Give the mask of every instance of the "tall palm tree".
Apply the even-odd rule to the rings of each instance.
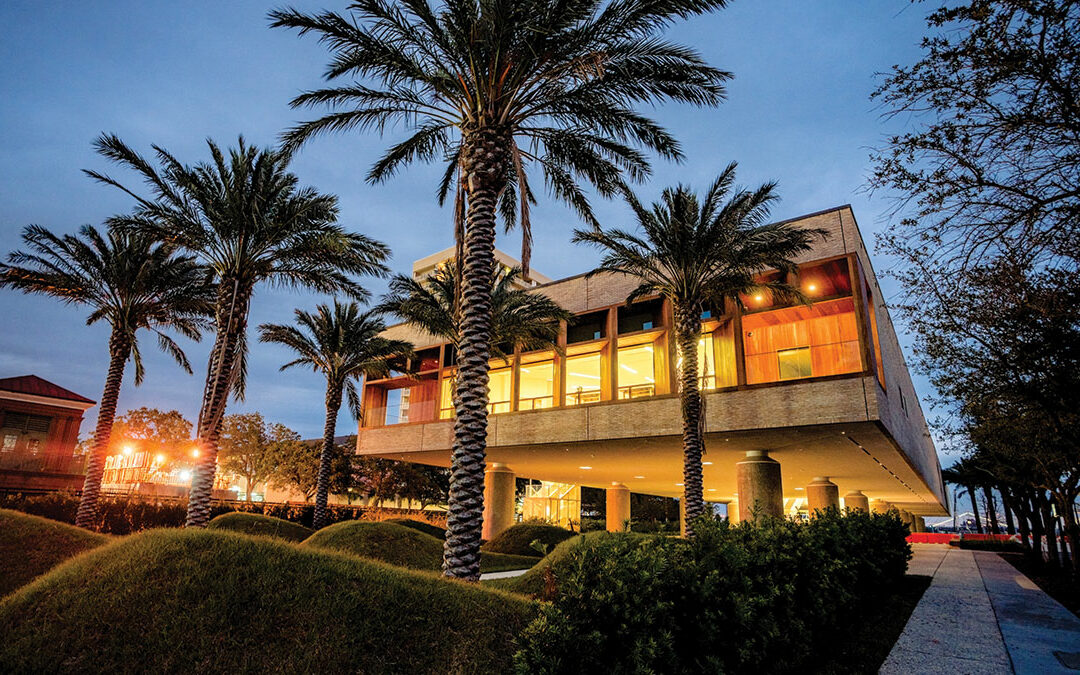
[[[478,579],[483,501],[483,479],[487,423],[487,381],[491,324],[490,278],[493,270],[496,211],[513,227],[520,209],[523,273],[528,276],[531,241],[529,168],[539,166],[550,194],[570,204],[588,223],[597,224],[579,179],[593,185],[601,195],[612,196],[626,177],[642,181],[651,171],[642,146],[672,160],[682,156],[673,136],[633,108],[668,101],[714,106],[722,100],[729,73],[708,66],[695,50],[663,40],[662,32],[675,21],[725,6],[728,0],[446,0],[434,5],[427,0],[356,0],[345,15],[329,12],[309,15],[292,9],[271,12],[272,25],[318,34],[334,55],[325,76],[336,85],[302,94],[293,100],[293,106],[330,106],[328,115],[293,127],[284,138],[291,148],[320,133],[404,125],[412,135],[391,147],[367,174],[370,182],[382,181],[409,162],[447,162],[438,193],[440,202],[453,193],[455,230],[461,266],[461,327],[448,528],[444,558],[444,575],[473,580]]]
[[[369,294],[352,278],[356,275],[386,275],[387,247],[365,236],[346,232],[337,224],[338,198],[300,185],[297,177],[288,171],[291,152],[250,147],[243,140],[226,154],[212,141],[207,141],[212,159],[189,167],[162,148],[154,145],[158,166],[153,165],[114,136],[104,135],[95,143],[99,154],[138,173],[150,190],[146,198],[106,175],[88,171],[92,177],[121,189],[137,199],[136,220],[129,226],[187,250],[211,270],[219,286],[215,304],[215,342],[209,358],[206,384],[197,425],[199,456],[192,479],[186,525],[203,527],[208,523],[211,493],[215,477],[219,433],[229,393],[243,397],[246,371],[246,328],[252,293],[259,282],[332,294],[340,292],[362,300]]]
[[[503,349],[528,351],[557,347],[561,321],[569,320],[574,316],[542,293],[521,288],[516,285],[521,277],[521,269],[499,266],[493,275],[491,291],[491,327],[489,348],[493,356],[505,359],[510,356]],[[396,275],[390,279],[388,292],[376,309],[394,315],[432,336],[455,344],[459,343],[459,315],[455,303],[459,298],[456,264],[449,261],[424,280],[418,280],[406,275]]]
[[[701,460],[704,449],[702,407],[698,376],[697,344],[700,336],[702,311],[710,307],[723,307],[727,298],[737,303],[741,295],[765,290],[781,300],[805,301],[799,290],[783,282],[759,282],[760,273],[773,269],[787,272],[795,269],[794,257],[811,249],[813,238],[825,235],[821,230],[799,228],[788,223],[766,224],[772,203],[777,200],[774,183],[767,183],[752,191],[734,187],[736,164],[732,163],[724,170],[700,200],[690,188],[681,185],[664,190],[661,200],[647,209],[628,191],[627,197],[643,236],[620,229],[577,231],[573,240],[597,246],[604,254],[599,266],[589,274],[606,272],[626,274],[638,278],[639,284],[627,299],[627,303],[646,295],[660,295],[670,301],[674,315],[674,334],[679,356],[678,380],[683,421],[684,491],[687,534],[692,537],[694,519],[704,513]]]
[[[295,311],[296,325],[264,324],[259,327],[260,341],[278,343],[291,348],[299,357],[281,366],[282,371],[295,366],[307,366],[324,375],[327,383],[325,398],[326,415],[315,497],[314,526],[317,530],[326,524],[326,509],[334,455],[334,438],[338,414],[344,394],[354,418],[361,417],[361,403],[354,382],[360,378],[384,377],[390,370],[389,360],[393,357],[412,353],[412,346],[409,342],[379,337],[386,324],[373,312],[361,313],[356,302],[343,304],[335,300],[332,307],[325,304],[318,305],[314,314],[299,309]]]
[[[944,482],[960,486],[961,493],[966,492],[969,497],[977,532],[983,534],[983,528],[977,502],[977,493],[982,477],[978,470],[970,460],[962,459],[942,470],[942,478]]]
[[[177,343],[163,331],[172,331],[198,341],[212,311],[214,291],[210,275],[192,257],[177,255],[173,246],[156,242],[151,236],[111,228],[104,234],[92,226],[83,226],[78,233],[59,236],[37,225],[25,228],[22,237],[26,250],[9,253],[7,264],[0,264],[0,286],[53,296],[71,304],[85,305],[91,309],[87,325],[103,320],[110,325],[109,364],[75,525],[92,529],[97,522],[100,487],[125,366],[129,360],[134,360],[136,386],[143,381],[144,371],[137,334],[143,328],[156,334],[160,348],[172,356],[185,371],[192,373],[188,359]]]

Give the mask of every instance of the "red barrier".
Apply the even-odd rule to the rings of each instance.
[[[907,542],[912,543],[948,544],[955,539],[959,539],[958,535],[949,533],[913,533],[907,536]]]
[[[1019,540],[1018,535],[1000,534],[988,534],[966,533],[962,535],[963,539],[975,541],[990,541],[994,540],[999,541],[1006,541]]]

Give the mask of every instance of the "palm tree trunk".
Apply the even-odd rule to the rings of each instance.
[[[967,489],[970,499],[977,531],[979,534],[983,534],[983,529],[979,513],[976,496],[976,490],[974,486],[969,486]]]
[[[1058,536],[1056,523],[1051,511],[1050,501],[1044,493],[1037,496],[1039,513],[1042,521],[1046,539],[1048,563],[1055,568],[1060,566],[1060,558],[1058,544]]]
[[[509,158],[510,137],[505,129],[483,127],[467,131],[463,139],[462,161],[468,189],[468,207],[462,270],[462,293],[454,426],[446,540],[444,546],[443,574],[449,577],[477,581],[480,574],[480,550],[483,516],[483,495],[487,429],[488,379],[492,312],[490,295],[494,270],[495,213],[497,197],[506,180]]]
[[[75,522],[76,526],[88,529],[96,529],[99,512],[99,502],[101,485],[117,404],[125,367],[131,352],[131,341],[127,335],[114,329],[109,340],[110,361],[95,429],[94,442],[87,465],[85,478]]]
[[[684,469],[685,532],[687,537],[694,537],[693,522],[705,513],[703,494],[702,457],[704,452],[702,425],[701,395],[698,380],[697,344],[700,331],[700,314],[684,307],[676,307],[674,312],[675,336],[681,362],[679,377],[679,391],[683,423],[682,437],[683,441]]]
[[[1016,530],[1011,506],[1013,505],[1006,489],[1002,487],[1001,492],[1001,500],[1006,522],[1006,531],[1010,536],[1016,534]]]
[[[192,479],[185,527],[205,527],[209,521],[213,485],[216,475],[218,446],[222,422],[228,398],[233,386],[240,339],[246,329],[246,325],[252,287],[233,281],[223,281],[218,298],[216,323],[218,328],[214,347],[208,367],[208,375],[199,417],[197,446],[199,453]]]
[[[320,456],[320,463],[316,487],[313,526],[317,531],[326,525],[328,493],[331,473],[336,422],[342,399],[342,383],[336,383],[328,382],[328,386],[325,399],[326,415],[322,448]]]
[[[1000,534],[1000,530],[997,518],[996,507],[991,488],[987,486],[983,486],[983,491],[986,502],[987,518],[989,525],[990,532],[995,535]]]

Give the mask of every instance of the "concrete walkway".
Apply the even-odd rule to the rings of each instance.
[[[1076,675],[1080,670],[1080,619],[1044,593],[1031,581],[994,553],[967,551],[941,545],[916,544],[908,573],[933,576],[933,581],[912,614],[901,636],[879,672],[886,675],[947,673],[958,674],[1027,674],[1059,673]]]
[[[482,573],[480,579],[483,580],[510,578],[520,576],[529,571],[528,569],[523,569],[519,570],[515,570],[496,572]]]

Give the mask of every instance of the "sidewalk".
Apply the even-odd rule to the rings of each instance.
[[[909,574],[933,575],[933,581],[912,614],[904,631],[880,670],[883,675],[947,673],[964,674],[1027,674],[1059,673],[1076,675],[1080,670],[1080,620],[1043,592],[1031,581],[994,553],[966,551],[942,545],[915,544]]]

